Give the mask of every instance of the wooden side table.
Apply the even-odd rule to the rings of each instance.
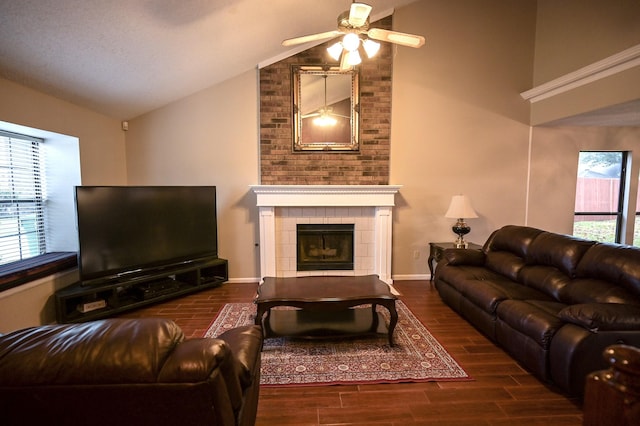
[[[456,248],[455,243],[451,242],[430,242],[430,253],[428,259],[428,265],[430,272],[430,281],[433,281],[434,277],[435,266],[442,257],[445,249]],[[478,250],[482,249],[482,246],[474,243],[468,242],[468,245],[467,249]]]

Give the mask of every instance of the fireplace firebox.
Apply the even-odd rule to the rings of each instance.
[[[297,271],[329,270],[354,270],[354,224],[297,224]]]

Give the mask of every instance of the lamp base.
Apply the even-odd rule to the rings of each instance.
[[[467,242],[465,242],[463,238],[466,234],[470,232],[470,228],[464,221],[461,217],[457,222],[452,228],[453,232],[459,236],[454,243],[456,248],[462,248],[466,249],[468,246]]]
[[[465,241],[458,239],[454,242],[455,248],[461,249],[465,249],[468,248],[468,243]]]

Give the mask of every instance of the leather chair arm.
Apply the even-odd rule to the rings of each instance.
[[[242,385],[245,388],[251,385],[255,370],[259,364],[261,354],[263,339],[262,330],[260,326],[254,325],[232,328],[217,337],[223,340],[228,344],[236,359],[240,368],[238,372]]]
[[[169,383],[199,382],[207,380],[213,370],[219,367],[223,362],[225,358],[231,356],[231,352],[228,346],[224,341],[217,339],[206,339],[192,339],[186,340],[176,347],[165,362],[158,377],[158,382]]]

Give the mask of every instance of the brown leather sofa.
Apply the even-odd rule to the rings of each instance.
[[[569,395],[583,395],[586,376],[591,372],[608,367],[601,356],[606,347],[615,344],[640,346],[640,249],[628,246],[599,243],[522,226],[509,225],[495,231],[488,239],[481,250],[446,249],[436,269],[435,285],[442,299],[452,308],[505,350],[522,365],[544,381],[553,383]]]
[[[0,424],[6,425],[46,424],[55,425],[254,425],[259,393],[262,334],[259,326],[249,326],[232,329],[217,338],[185,339],[182,330],[171,320],[148,318],[144,319],[110,319],[79,324],[51,325],[19,330],[0,337]]]

